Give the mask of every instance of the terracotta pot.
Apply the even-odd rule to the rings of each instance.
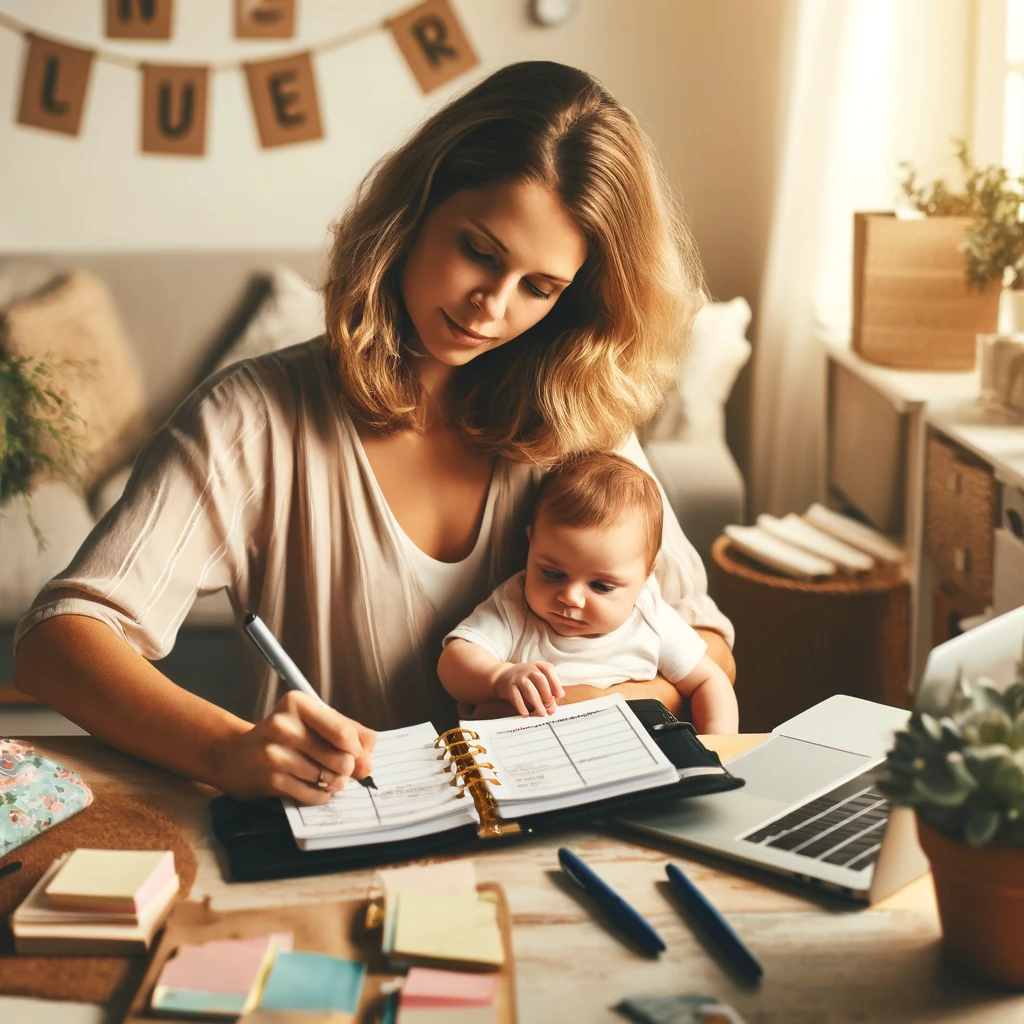
[[[918,839],[930,862],[942,927],[944,952],[955,965],[979,981],[1002,988],[1024,990],[1024,849],[1000,847],[973,848],[964,842],[953,840],[935,831],[917,816]]]

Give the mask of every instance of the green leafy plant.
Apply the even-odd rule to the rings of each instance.
[[[879,783],[879,787],[894,803],[913,806],[920,817],[938,832],[976,847],[991,844],[1024,847],[1024,681],[1018,664],[1017,680],[1002,692],[986,678],[973,682],[960,678],[946,714],[937,719],[925,713],[914,713],[906,730],[897,734],[895,745],[887,757],[888,778]]]
[[[16,497],[25,501],[28,520],[41,550],[45,545],[45,541],[31,513],[30,494],[33,483],[40,473],[48,472],[77,486],[76,458],[78,430],[81,422],[69,400],[56,386],[53,370],[48,364],[29,357],[6,355],[0,349],[0,506]]]
[[[974,220],[964,242],[967,281],[973,287],[981,291],[992,281],[1013,289],[1024,291],[1024,177],[1011,176],[1004,167],[997,165],[979,168],[973,164],[967,144],[962,140],[953,140],[964,181],[961,190],[951,189],[942,178],[927,186],[919,183],[912,167],[905,162],[900,165],[904,172],[900,188],[909,205],[929,216],[970,216]]]

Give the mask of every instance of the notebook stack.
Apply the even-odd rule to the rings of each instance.
[[[78,849],[55,860],[10,918],[17,953],[48,955],[128,955],[145,952],[169,912],[180,888],[172,851],[102,850]]]

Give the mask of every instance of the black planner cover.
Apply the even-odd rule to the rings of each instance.
[[[517,819],[521,831],[513,836],[478,838],[476,825],[468,825],[408,840],[304,852],[297,845],[280,801],[276,798],[248,803],[224,795],[211,803],[214,834],[225,847],[234,881],[253,881],[379,866],[440,853],[460,853],[521,840],[525,835],[545,833],[646,806],[655,806],[663,800],[705,795],[735,789],[745,784],[722,767],[719,755],[703,746],[691,724],[678,721],[658,699],[627,700],[629,707],[669,760],[678,768],[717,767],[721,772],[691,776],[669,785]]]

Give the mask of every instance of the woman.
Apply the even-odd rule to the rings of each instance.
[[[327,337],[230,368],[200,386],[143,448],[123,498],[99,524],[67,570],[45,588],[17,630],[15,684],[116,747],[239,797],[281,794],[322,803],[351,776],[368,773],[375,729],[452,715],[434,672],[442,636],[525,560],[525,527],[534,485],[545,466],[590,448],[617,448],[649,469],[632,431],[654,413],[678,362],[701,289],[692,244],[676,223],[635,120],[587,74],[558,64],[533,61],[504,68],[444,108],[371,172],[337,227],[325,288]],[[238,612],[257,610],[330,707],[282,689],[266,671],[253,725],[177,687],[149,662],[166,654],[195,596],[227,588]],[[710,655],[732,674],[731,626],[709,599],[700,561],[669,514],[657,574],[665,598],[708,640]],[[669,682],[619,686],[624,694],[679,702]]]

